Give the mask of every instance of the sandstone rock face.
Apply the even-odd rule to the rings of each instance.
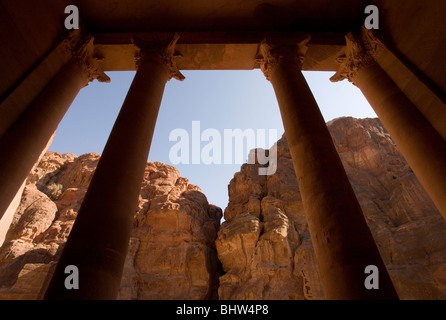
[[[146,168],[145,177],[142,187],[138,209],[135,216],[133,233],[130,244],[130,252],[127,258],[120,296],[121,299],[165,299],[196,300],[217,298],[219,267],[215,246],[215,242],[222,215],[221,209],[208,203],[207,199],[197,186],[189,184],[187,179],[180,177],[178,171],[173,167],[160,163],[149,163]]]
[[[229,203],[225,211],[225,222],[220,226],[221,210],[209,203],[198,187],[192,185],[172,167],[161,163],[147,163],[124,270],[119,299],[323,299],[324,296],[300,194],[286,138],[282,137],[275,146],[277,153],[277,172],[272,176],[259,176],[259,164],[244,164],[229,184]],[[329,122],[328,126],[347,173],[365,214],[368,223],[400,297],[404,299],[446,299],[446,223],[428,197],[378,119],[363,119],[341,118]],[[100,157],[93,153],[80,156],[47,152],[30,174],[19,205],[0,251],[0,299],[37,299],[42,297],[61,251],[67,239]]]
[[[272,148],[277,148],[277,172],[270,176],[258,176],[258,164],[244,164],[229,184],[229,204],[225,211],[225,220],[220,229],[216,243],[218,254],[225,273],[220,279],[219,299],[320,299],[324,298],[297,182],[285,136]],[[446,299],[446,224],[399,152],[378,119],[367,119],[339,118],[327,124],[350,180],[363,210],[378,247],[401,299]]]
[[[229,185],[229,204],[225,211],[225,220],[220,229],[216,243],[218,255],[225,273],[220,279],[219,298],[224,299],[316,299],[324,298],[314,258],[307,225],[290,154],[285,139],[277,141],[277,172],[273,175],[261,177],[258,173],[259,164],[244,164],[239,172],[235,174]]]
[[[134,217],[134,227],[122,281],[119,299],[217,299],[218,278],[220,269],[214,244],[222,213],[220,208],[210,205],[198,187],[190,184],[187,179],[181,177],[176,169],[165,164],[148,162],[142,187],[138,207]],[[59,155],[48,151],[31,173],[20,204],[6,237],[5,243],[0,249],[0,299],[37,299],[42,297],[62,248],[68,237],[100,157],[100,155],[92,153],[77,157],[72,154]]]
[[[378,119],[365,119],[360,121],[350,118],[336,120],[328,124],[338,150],[356,194],[360,202],[381,254],[400,297],[404,299],[446,299],[446,223],[401,155]]]
[[[5,238],[13,219],[14,219],[14,215],[18,208],[20,204],[23,192],[25,187],[29,182],[28,180],[32,179],[32,177],[28,177],[24,182],[16,194],[14,198],[0,220],[0,246],[2,246],[4,242]],[[53,140],[55,133],[54,133],[48,142],[46,146],[40,155],[38,161],[34,165],[32,169],[33,173],[37,171],[38,164],[43,157],[50,146]]]

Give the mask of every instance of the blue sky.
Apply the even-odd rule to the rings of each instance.
[[[215,129],[223,135],[224,129],[266,129],[276,129],[279,139],[284,131],[276,98],[272,86],[265,78],[260,70],[244,71],[181,71],[187,78],[182,82],[173,79],[167,83],[156,126],[148,161],[158,161],[173,165],[169,158],[169,151],[176,142],[169,140],[169,135],[172,130],[180,128],[189,132],[191,140],[192,121],[200,121],[201,132],[206,129]],[[57,133],[49,150],[61,153],[73,153],[78,156],[91,152],[101,153],[136,72],[107,72],[113,81],[109,84],[94,82],[82,90],[60,124]],[[343,116],[352,116],[358,118],[377,117],[359,89],[348,82],[331,83],[329,79],[334,72],[304,72],[305,77],[317,101],[326,121]],[[183,177],[188,178],[191,183],[199,186],[210,202],[224,209],[228,201],[227,187],[235,172],[239,171],[241,164],[182,164],[174,165]],[[202,141],[201,148],[208,143]],[[268,147],[273,144],[266,140]]]

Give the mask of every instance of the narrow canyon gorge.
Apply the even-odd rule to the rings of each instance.
[[[264,176],[258,174],[259,164],[244,164],[228,184],[229,202],[224,211],[210,203],[199,187],[191,184],[174,167],[158,162],[147,162],[122,279],[119,300],[175,300],[324,299],[321,283],[294,169],[286,139],[285,135],[272,147],[277,154],[277,170],[274,175]],[[400,299],[446,299],[446,223],[389,136],[378,119],[357,119],[347,117],[335,119],[327,123],[335,145]],[[19,205],[0,251],[0,299],[41,299],[69,234],[100,157],[94,153],[78,156],[47,151],[30,174]]]

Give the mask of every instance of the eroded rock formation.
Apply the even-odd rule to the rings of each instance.
[[[229,183],[229,204],[225,211],[225,220],[220,229],[216,243],[218,254],[225,273],[220,279],[219,295],[221,299],[323,299],[323,294],[319,280],[319,276],[291,158],[285,136],[276,143],[278,165],[277,172],[270,176],[258,176],[258,165],[245,164]],[[401,299],[446,299],[446,224],[399,152],[378,119],[366,119],[340,118],[327,123],[333,139],[382,255]]]
[[[187,179],[181,177],[176,169],[165,164],[148,162],[141,191],[138,207],[134,217],[134,227],[122,281],[119,299],[216,299],[219,270],[214,243],[222,214],[220,208],[210,205],[198,187],[190,184]],[[30,175],[20,204],[0,252],[0,299],[30,299],[41,298],[58,257],[69,234],[98,162],[100,155],[92,153],[77,157],[72,154],[61,155],[57,153],[47,152],[39,164]]]
[[[225,221],[220,227],[221,209],[209,204],[200,189],[181,177],[175,168],[161,163],[147,163],[138,206],[134,216],[134,226],[121,284],[119,299],[324,299],[309,232],[293,166],[285,136],[274,147],[277,151],[277,172],[270,176],[258,176],[259,164],[244,164],[229,184],[229,204],[225,211]],[[446,299],[446,223],[428,197],[378,119],[339,118],[328,123],[333,139],[398,293],[401,299]],[[41,298],[61,250],[69,234],[98,162],[100,155],[91,153],[81,156],[48,152],[30,175],[19,206],[0,252],[0,299],[32,299]]]

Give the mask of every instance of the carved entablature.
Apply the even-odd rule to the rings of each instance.
[[[86,34],[79,30],[73,30],[65,38],[63,42],[65,50],[71,58],[71,62],[79,65],[83,71],[83,75],[85,76],[85,87],[90,82],[96,79],[100,82],[110,82],[110,78],[106,75],[100,66],[100,62],[103,58],[95,55],[94,38],[91,34]]]
[[[301,70],[308,47],[307,45],[310,40],[310,35],[304,35],[301,40],[293,44],[285,43],[276,43],[265,38],[260,44],[259,53],[259,58],[255,60],[260,67],[266,78],[270,80],[272,74],[277,67],[278,66],[284,63],[292,63],[297,65]]]
[[[373,57],[369,53],[366,49],[362,42],[360,38],[351,33],[346,35],[346,42],[345,55],[338,57],[337,59],[340,64],[340,66],[336,74],[329,79],[333,82],[337,82],[347,79],[355,85],[355,78],[358,72],[364,68],[371,65],[376,63]]]
[[[134,44],[138,49],[135,55],[135,63],[137,70],[144,59],[156,60],[164,64],[168,69],[169,75],[169,79],[174,78],[182,82],[185,78],[178,68],[176,62],[178,58],[183,56],[175,50],[176,44],[180,37],[178,33],[176,33],[168,40],[158,39],[157,34],[152,34],[150,38],[146,36],[141,36],[135,35],[132,40]]]

